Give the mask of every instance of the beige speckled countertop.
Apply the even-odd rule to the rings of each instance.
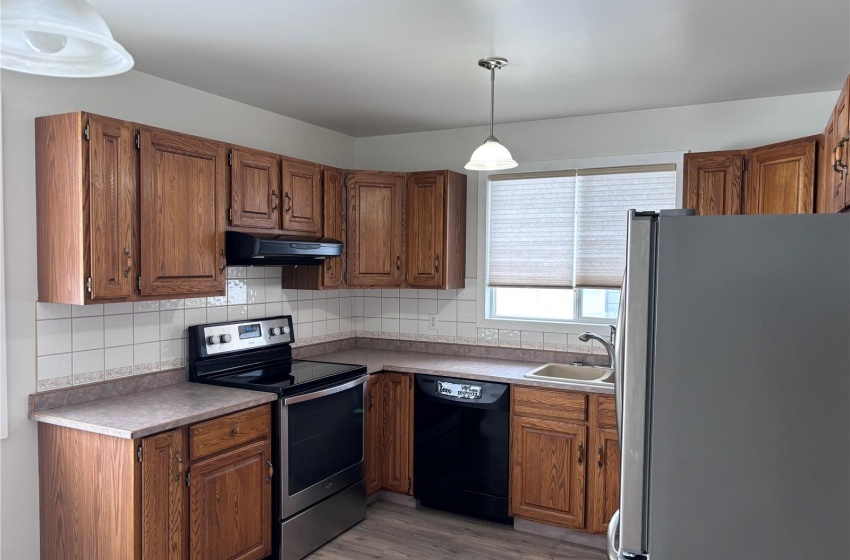
[[[427,374],[483,381],[488,381],[582,391],[593,393],[614,394],[613,386],[575,382],[547,382],[525,378],[524,374],[542,365],[541,363],[449,355],[442,354],[356,348],[305,358],[311,360],[366,365],[369,373],[381,371],[390,371]]]
[[[29,418],[38,421],[123,438],[134,439],[270,402],[277,399],[277,394],[258,391],[246,390],[182,382],[166,386],[30,413]]]

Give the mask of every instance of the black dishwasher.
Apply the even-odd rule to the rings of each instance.
[[[446,510],[505,523],[513,521],[508,515],[510,396],[509,385],[423,375],[417,375],[414,402],[414,496],[423,506]]]

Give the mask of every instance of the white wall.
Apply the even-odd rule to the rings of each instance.
[[[5,193],[5,235],[6,297],[8,326],[8,393],[10,437],[0,443],[0,494],[0,522],[3,538],[0,544],[0,557],[12,560],[34,560],[39,558],[39,545],[36,424],[26,418],[28,394],[36,391],[36,305],[37,289],[34,150],[34,117],[42,115],[83,110],[271,151],[340,167],[351,167],[354,162],[354,141],[351,137],[136,72],[106,79],[87,80],[39,78],[4,71],[0,76],[2,92],[3,182]]]

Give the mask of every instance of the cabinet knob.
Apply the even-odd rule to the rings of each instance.
[[[240,430],[239,426],[234,426],[231,431],[231,435],[233,436],[237,436],[240,432]]]
[[[400,272],[401,264],[400,255],[397,255],[396,260],[397,270],[399,270]]]

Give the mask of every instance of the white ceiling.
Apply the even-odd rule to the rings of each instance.
[[[839,89],[850,68],[850,3],[846,0],[180,0],[89,0],[106,19],[116,37],[135,57],[137,70],[357,137],[482,125],[488,123],[489,76],[475,62],[485,56],[505,56],[511,63],[496,76],[496,122],[501,123],[684,105]]]

